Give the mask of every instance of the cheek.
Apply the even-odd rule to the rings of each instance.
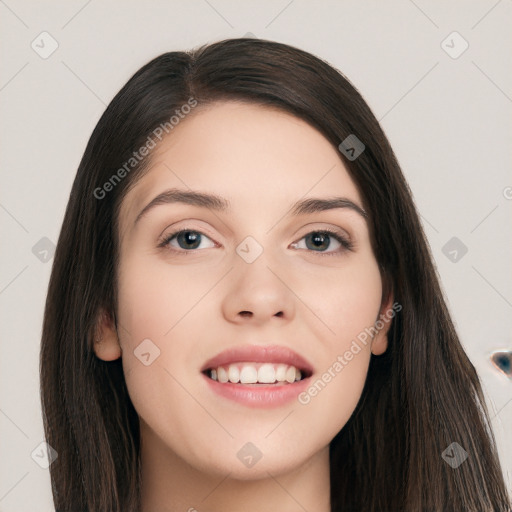
[[[342,261],[336,268],[324,268],[320,270],[305,267],[294,273],[293,279],[289,276],[294,291],[301,300],[297,301],[297,310],[314,330],[317,340],[322,343],[327,351],[340,350],[366,328],[372,326],[378,317],[381,304],[382,284],[378,265],[372,254],[362,253],[353,258]]]
[[[202,298],[218,279],[214,272],[204,269],[190,270],[183,266],[172,268],[164,261],[142,255],[124,259],[120,270],[119,287],[119,308],[120,340],[123,351],[122,363],[129,395],[138,414],[162,437],[169,436],[169,426],[173,425],[172,436],[186,444],[190,424],[176,422],[176,411],[180,411],[185,417],[204,422],[205,411],[192,399],[188,391],[196,395],[197,391],[191,386],[197,386],[198,376],[189,370],[197,366],[199,348],[196,341],[204,337],[204,326],[195,320],[212,312],[208,301]]]
[[[297,417],[307,418],[308,427],[312,432],[316,432],[319,438],[330,442],[346,424],[353,413],[360,399],[367,375],[369,359],[369,350],[363,348],[348,361],[344,356],[345,352],[342,348],[338,354],[333,354],[332,358],[319,375],[312,381],[310,385],[298,398],[298,406],[299,412]]]
[[[181,266],[172,267],[172,265],[157,257],[150,257],[143,255],[126,259],[123,263],[120,273],[119,300],[119,317],[125,320],[126,331],[131,334],[127,338],[132,343],[138,343],[145,338],[151,338],[160,339],[168,334],[171,336],[174,328],[200,300],[202,296],[214,282],[213,273],[205,270],[191,270]]]
[[[374,258],[370,256],[359,259],[352,264],[337,268],[330,278],[324,280],[324,286],[313,286],[314,280],[305,280],[301,292],[303,296],[308,298],[308,304],[320,321],[310,321],[311,326],[315,325],[314,336],[322,357],[317,369],[317,374],[310,386],[299,398],[299,403],[305,410],[312,426],[328,436],[334,436],[346,423],[353,412],[360,398],[366,380],[371,352],[371,329],[378,317],[381,303],[382,284],[378,266]]]

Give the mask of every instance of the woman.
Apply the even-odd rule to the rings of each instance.
[[[407,185],[385,135],[361,95],[336,69],[304,51],[275,42],[242,38],[222,41],[190,52],[170,52],[156,58],[139,70],[113,99],[92,134],[74,181],[56,252],[45,310],[41,357],[41,383],[46,439],[59,455],[50,468],[56,510],[123,511],[335,511],[506,511],[510,506],[478,377],[462,348],[445,303],[424,234]]]

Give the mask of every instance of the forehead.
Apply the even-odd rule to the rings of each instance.
[[[283,210],[283,205],[291,204],[304,197],[324,195],[342,195],[361,205],[360,194],[342,162],[339,152],[321,133],[303,120],[285,112],[258,105],[234,102],[223,102],[200,108],[181,121],[162,141],[150,156],[149,169],[128,193],[121,206],[120,223],[132,223],[142,208],[155,196],[169,188],[179,188],[211,192],[228,199],[233,212],[241,209],[261,214],[263,204],[275,212]]]

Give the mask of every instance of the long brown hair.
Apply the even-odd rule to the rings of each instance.
[[[355,161],[339,154],[361,194],[368,215],[373,250],[381,270],[385,294],[391,292],[403,308],[394,318],[388,336],[388,350],[381,356],[372,356],[363,394],[351,418],[330,444],[331,511],[507,511],[510,506],[478,374],[463,350],[447,308],[425,236],[407,184],[387,138],[362,96],[339,71],[307,52],[276,42],[244,38],[220,41],[189,52],[170,52],[159,56],[138,70],[109,104],[91,136],[74,180],[55,254],[45,309],[40,362],[42,407],[46,440],[59,454],[50,467],[53,496],[57,511],[123,512],[140,510],[139,419],[128,395],[120,359],[106,363],[93,353],[93,340],[102,308],[115,318],[117,305],[118,215],[122,199],[147,168],[149,157],[136,164],[99,199],[97,193],[160,125],[167,122],[192,97],[202,106],[224,100],[238,100],[279,108],[312,124],[336,147],[352,133],[367,146]],[[454,469],[442,459],[442,452],[454,441],[467,451],[469,459]]]

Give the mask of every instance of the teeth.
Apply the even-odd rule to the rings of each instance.
[[[258,382],[258,373],[255,367],[254,366],[246,365],[248,366],[243,366],[240,372],[240,377],[239,381],[243,384],[256,383]],[[233,366],[230,366],[230,371],[232,367]]]
[[[228,377],[230,382],[235,383],[239,382],[240,378],[240,372],[237,366],[231,365],[228,370]]]
[[[228,375],[226,371],[223,367],[219,367],[217,370],[218,381],[222,383],[227,383],[229,379],[228,380]]]
[[[292,383],[302,379],[302,375],[301,371],[293,366],[289,366],[285,364],[278,364],[266,363],[262,364],[254,363],[240,363],[236,364],[232,364],[227,367],[220,367],[211,369],[209,374],[212,379],[222,383],[228,383],[226,382],[245,384],[253,384],[260,383],[264,384],[283,383]]]
[[[276,379],[281,382],[284,382],[286,379],[286,375],[287,365],[281,364],[277,366],[276,371]]]
[[[287,369],[286,374],[286,381],[290,383],[293,383],[295,380],[295,368],[291,366]]]
[[[276,372],[272,364],[263,364],[259,369],[257,373],[257,378],[258,382],[263,383],[274,383],[276,379]]]

